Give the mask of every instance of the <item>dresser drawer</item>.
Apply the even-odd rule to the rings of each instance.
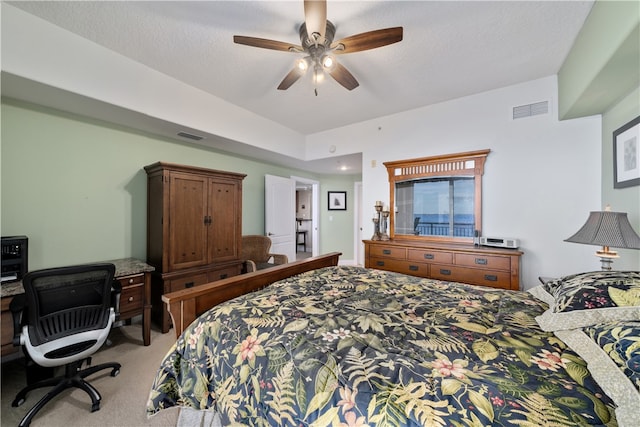
[[[367,267],[378,269],[397,272],[416,276],[425,277],[429,275],[429,264],[401,260],[382,258],[371,258],[370,260],[370,265]]]
[[[211,271],[207,273],[208,282],[211,282],[224,279],[229,277],[233,277],[240,274],[241,265],[237,265],[239,266],[234,266],[222,269],[216,270]]]
[[[118,278],[118,280],[123,290],[127,287],[137,285],[144,285],[145,278],[144,274],[141,274],[137,275],[129,276]]]
[[[511,249],[476,247],[469,244],[454,244],[442,242],[427,242],[420,240],[407,240],[393,239],[389,241],[364,241],[366,257],[365,266],[369,268],[373,268],[447,281],[452,281],[490,287],[516,290],[520,288],[519,278],[520,260],[522,252]]]
[[[132,311],[139,311],[143,309],[144,303],[144,283],[138,283],[140,284],[129,285],[125,288],[123,288],[121,293],[120,300],[120,309],[121,317],[123,317],[122,315]]]
[[[201,285],[209,282],[207,274],[203,272],[203,274],[194,275],[168,281],[168,292],[173,292],[192,287]]]
[[[375,245],[370,248],[369,255],[375,257],[379,257],[399,259],[407,259],[407,250],[406,248],[390,246]]]
[[[510,257],[495,256],[478,254],[463,254],[457,253],[455,256],[455,264],[459,266],[477,267],[482,268],[502,270],[510,271],[511,265]]]
[[[437,265],[433,264],[430,270],[430,277],[435,279],[460,282],[497,288],[510,289],[511,285],[510,278],[510,272],[506,271],[502,271],[475,269],[446,265]]]
[[[418,261],[425,262],[434,263],[453,264],[453,253],[449,252],[439,251],[435,250],[409,249],[408,252],[407,259],[411,261]]]

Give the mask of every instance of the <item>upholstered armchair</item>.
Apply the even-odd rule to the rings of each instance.
[[[259,235],[246,235],[242,237],[242,258],[246,263],[246,272],[251,272],[279,265],[288,263],[288,257],[283,254],[273,254],[269,252],[272,244],[270,237]]]

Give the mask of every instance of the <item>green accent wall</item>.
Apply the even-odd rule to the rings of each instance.
[[[208,148],[145,134],[129,129],[10,99],[3,99],[1,109],[1,236],[24,235],[29,236],[29,270],[128,257],[146,259],[146,174],[143,167],[154,162],[163,161],[248,174],[243,183],[243,234],[264,234],[264,174],[288,177],[293,175],[320,181],[321,197],[327,198],[325,189],[346,189],[353,198],[353,182],[361,180],[360,176],[325,176],[237,157]],[[343,253],[342,259],[353,259],[353,208],[335,217],[320,234],[320,252],[335,250]],[[326,226],[326,205],[320,211],[320,223]]]
[[[596,1],[558,74],[559,98],[559,119],[568,119],[600,114],[608,110],[611,106],[630,94],[632,89],[640,86],[640,1]]]
[[[604,206],[610,205],[613,211],[627,212],[630,223],[636,232],[640,234],[640,186],[614,189],[613,184],[613,132],[634,118],[640,116],[640,87],[636,87],[630,94],[603,114],[602,127],[602,202]],[[616,249],[621,257],[614,264],[617,270],[640,270],[640,250],[632,250]]]

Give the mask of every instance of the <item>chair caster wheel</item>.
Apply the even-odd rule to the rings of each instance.
[[[94,412],[99,410],[100,408],[100,404],[99,402],[94,404],[93,403],[91,410],[91,412]]]
[[[110,374],[112,377],[116,377],[120,372],[120,370],[118,369],[113,369]]]
[[[14,400],[12,403],[12,407],[18,407],[25,403],[26,399],[25,398],[21,398],[21,399]]]

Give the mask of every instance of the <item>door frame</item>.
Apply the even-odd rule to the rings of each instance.
[[[354,256],[355,265],[364,266],[364,250],[363,235],[364,229],[362,208],[363,188],[363,183],[360,181],[354,183]]]
[[[320,253],[320,243],[319,220],[320,210],[319,181],[307,178],[295,176],[290,176],[291,179],[295,180],[296,184],[312,185],[312,215],[311,230],[312,252],[312,256],[318,256]]]

